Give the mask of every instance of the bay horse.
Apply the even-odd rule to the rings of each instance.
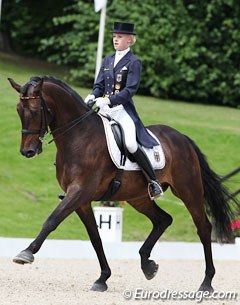
[[[39,234],[31,244],[14,258],[14,262],[22,264],[33,262],[36,254],[49,234],[58,227],[61,222],[72,213],[76,212],[86,228],[98,258],[101,270],[100,276],[93,284],[91,289],[95,291],[105,291],[108,287],[106,283],[111,274],[111,270],[108,264],[96,223],[91,205],[91,201],[98,201],[107,191],[110,183],[115,176],[117,170],[109,155],[102,121],[98,114],[87,106],[79,95],[69,86],[64,82],[51,76],[42,76],[40,77],[32,77],[29,82],[22,86],[16,83],[13,79],[9,79],[12,87],[20,93],[20,99],[17,105],[17,109],[22,125],[22,138],[20,151],[22,155],[28,158],[34,157],[42,152],[42,142],[45,134],[50,130],[57,148],[56,159],[56,174],[58,182],[66,195],[45,222]],[[205,156],[191,139],[170,127],[162,125],[147,126],[159,139],[165,152],[166,164],[162,170],[157,170],[157,176],[165,191],[169,187],[174,195],[183,201],[192,218],[204,250],[206,267],[205,276],[198,290],[213,292],[212,279],[215,273],[212,255],[211,242],[211,230],[212,226],[206,214],[210,215],[215,224],[219,240],[229,239],[232,235],[230,226],[231,216],[231,209],[226,201],[229,196],[228,190],[221,183],[220,178],[209,166]],[[172,224],[172,217],[150,199],[147,190],[147,183],[141,171],[124,171],[120,188],[111,200],[116,201],[126,201],[139,212],[149,218],[153,226],[152,230],[140,249],[141,267],[145,276],[149,281],[157,274],[158,266],[154,261],[149,259],[152,248],[168,226]]]

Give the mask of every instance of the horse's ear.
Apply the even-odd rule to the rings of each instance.
[[[21,92],[21,88],[23,88],[13,80],[14,79],[8,78],[9,81],[11,85],[16,91],[20,93]]]
[[[37,83],[34,87],[34,93],[38,93],[37,94],[42,90],[43,81],[43,78],[38,82]]]

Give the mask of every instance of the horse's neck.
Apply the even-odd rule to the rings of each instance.
[[[48,106],[51,110],[53,117],[52,121],[49,126],[54,138],[60,140],[55,142],[57,146],[57,149],[61,149],[62,145],[67,149],[72,146],[68,144],[78,139],[81,144],[82,150],[91,140],[96,142],[104,136],[103,127],[100,117],[94,113],[89,114],[89,116],[85,118],[84,116],[90,109],[82,102],[76,99],[64,89],[60,90],[54,86],[48,90],[45,91]]]
[[[82,102],[78,101],[68,92],[64,89],[55,85],[51,87],[46,87],[46,97],[48,101],[48,105],[50,109],[53,114],[53,119],[50,125],[51,130],[58,128],[69,123],[77,118],[81,116],[88,111],[87,107]]]

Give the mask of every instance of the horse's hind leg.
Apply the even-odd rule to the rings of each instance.
[[[184,184],[178,185],[177,189],[172,189],[174,194],[182,200],[185,204],[191,215],[195,225],[197,229],[198,234],[204,249],[205,261],[206,264],[205,277],[198,291],[207,291],[212,292],[213,290],[211,283],[215,273],[215,269],[213,263],[211,243],[211,231],[212,227],[207,217],[204,206],[204,200],[202,186],[201,182],[195,177],[188,183],[184,180]]]
[[[205,273],[205,277],[201,285],[200,286],[199,291],[206,291],[213,292],[212,284],[212,280],[215,274],[215,269],[213,263],[212,253],[211,242],[211,231],[212,227],[205,213],[204,208],[201,214],[196,215],[197,211],[196,212],[197,209],[193,210],[195,211],[190,210],[192,217],[197,229],[198,234],[204,249],[205,261],[206,266]]]
[[[101,239],[98,231],[97,226],[94,215],[92,209],[90,205],[86,205],[81,207],[76,210],[76,212],[84,224],[86,228],[92,244],[97,254],[101,269],[101,276],[94,283],[91,289],[91,290],[98,291],[104,291],[108,288],[106,283],[107,279],[111,276],[111,271],[108,264],[105,256]]]
[[[159,238],[163,233],[168,226],[172,224],[172,217],[160,208],[155,202],[145,198],[144,200],[140,200],[134,201],[129,202],[136,210],[145,215],[150,219],[153,225],[153,228],[150,234],[139,251],[141,259],[141,267],[143,272],[145,276],[148,280],[152,279],[156,274],[158,270],[158,265],[154,261],[149,259],[152,249]]]
[[[197,228],[199,237],[204,248],[205,260],[206,264],[205,277],[199,289],[199,291],[206,291],[213,292],[213,289],[211,284],[212,282],[212,278],[214,277],[215,273],[215,269],[213,263],[212,253],[211,242],[211,231],[212,227],[206,215],[205,214],[205,219],[194,219],[194,222]]]

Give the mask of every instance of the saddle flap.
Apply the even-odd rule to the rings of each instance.
[[[104,128],[107,142],[108,150],[111,158],[116,167],[121,169],[128,170],[140,170],[138,163],[134,162],[127,150],[125,145],[124,136],[124,132],[121,127],[116,121],[111,119],[110,117],[106,117],[101,114],[97,114],[101,117],[103,124]],[[157,146],[155,146],[151,149],[143,147],[142,148],[148,156],[149,159],[154,169],[160,169],[164,168],[165,164],[165,158],[163,150],[161,145],[159,141],[153,133],[149,129],[148,131],[156,140],[160,144]],[[123,161],[123,152],[126,157],[126,162],[122,163]]]

